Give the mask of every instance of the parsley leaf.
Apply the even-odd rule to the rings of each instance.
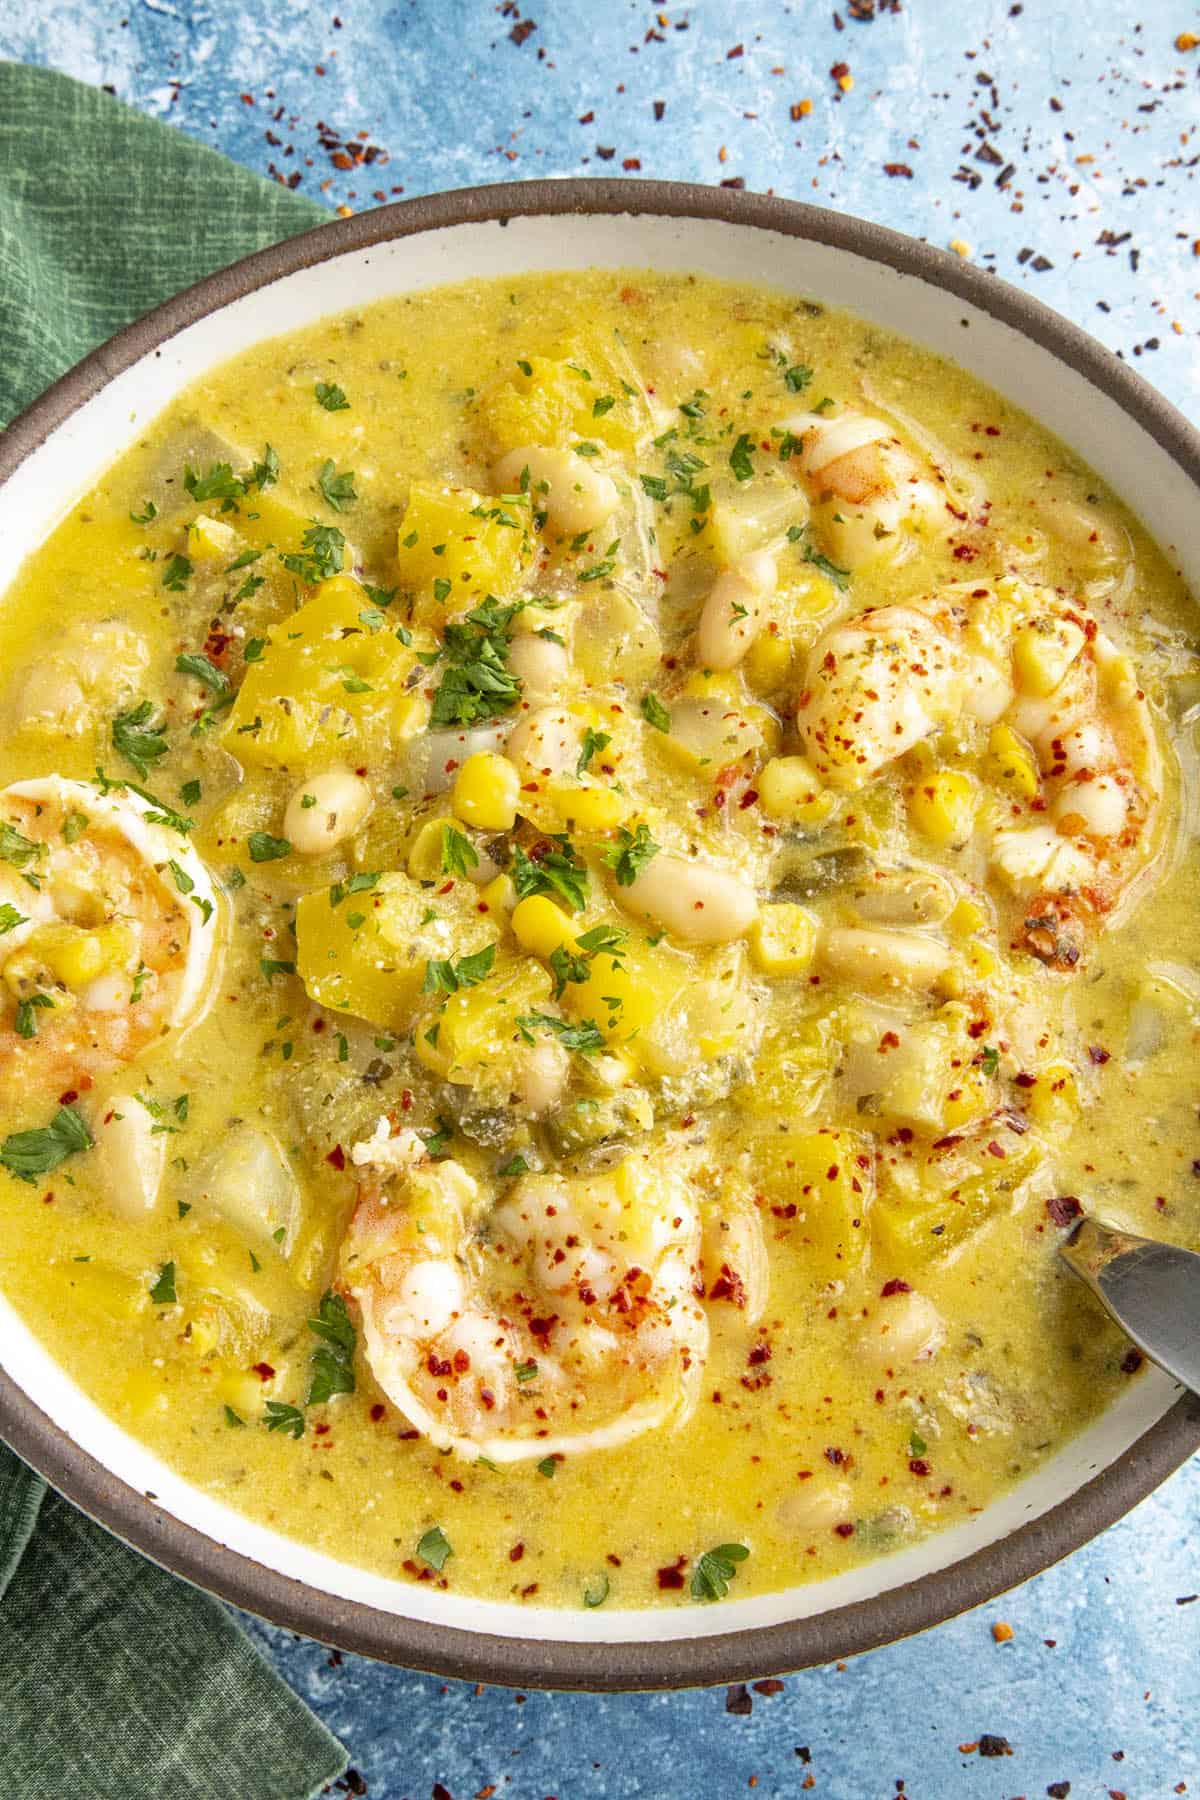
[[[338,528],[314,522],[303,534],[301,553],[283,553],[280,558],[285,568],[309,584],[314,585],[341,572],[344,564],[345,538]]]
[[[729,456],[729,465],[736,479],[740,482],[750,481],[754,474],[753,458],[754,442],[748,434],[742,433],[738,437]]]
[[[850,584],[850,572],[837,566],[821,553],[806,544],[803,554],[804,560],[826,575],[838,591],[843,592],[847,590]]]
[[[692,1598],[698,1600],[717,1600],[725,1597],[730,1583],[736,1576],[736,1565],[746,1560],[749,1554],[748,1548],[740,1544],[725,1544],[700,1554],[690,1584]]]
[[[519,1016],[515,1021],[516,1025],[527,1033],[537,1028],[549,1032],[569,1051],[577,1051],[584,1054],[593,1054],[605,1048],[605,1040],[597,1024],[591,1020],[570,1023],[553,1015],[540,1013]]]
[[[813,371],[811,367],[799,364],[787,368],[784,373],[784,380],[787,387],[791,392],[802,392],[810,383],[813,376]]]
[[[643,716],[651,726],[663,733],[669,733],[671,729],[671,715],[655,692],[649,692],[641,699],[640,708]]]
[[[340,513],[350,508],[357,502],[358,496],[354,484],[355,479],[354,472],[348,471],[338,474],[333,459],[327,459],[322,466],[318,476],[318,487],[323,498],[334,511]]]
[[[70,1155],[92,1147],[93,1141],[89,1128],[80,1114],[71,1106],[63,1106],[48,1126],[11,1134],[0,1144],[0,1163],[19,1179],[32,1184],[39,1175],[48,1173],[57,1167]]]
[[[245,495],[245,482],[234,474],[229,462],[219,462],[210,465],[205,475],[200,476],[189,466],[185,467],[184,484],[187,492],[193,501],[202,504],[218,498],[222,502],[222,511],[234,509],[235,502]]]
[[[320,1404],[341,1393],[355,1392],[355,1377],[353,1361],[357,1335],[342,1297],[327,1291],[320,1302],[317,1318],[308,1320],[309,1329],[323,1341],[313,1354],[311,1376],[306,1405]]]
[[[247,841],[248,850],[252,862],[261,863],[281,859],[291,854],[292,846],[287,839],[274,837],[262,831],[256,831],[249,834]]]
[[[486,978],[494,964],[496,944],[492,943],[474,954],[465,954],[456,961],[452,959],[431,959],[427,963],[422,992],[429,993],[442,991],[451,994],[478,984]]]
[[[984,1047],[979,1058],[979,1063],[981,1070],[985,1076],[992,1077],[996,1075],[999,1067],[1000,1053],[996,1046],[989,1045]]]
[[[154,721],[152,717],[154,708],[151,701],[143,700],[138,705],[114,718],[111,729],[111,738],[114,748],[132,764],[143,779],[149,775],[151,764],[166,754],[168,749],[165,717]]]
[[[577,776],[582,777],[587,773],[593,756],[603,751],[611,742],[610,734],[594,731],[589,725],[585,731],[576,768]]]
[[[512,620],[520,609],[518,605],[504,606],[490,598],[460,621],[448,622],[444,635],[445,672],[432,701],[430,726],[469,725],[481,719],[495,718],[508,710],[520,697],[521,684],[507,668]]]
[[[479,863],[478,854],[466,836],[447,823],[443,828],[441,855],[441,866],[444,873],[466,877]]]
[[[182,592],[193,571],[189,559],[181,554],[177,553],[172,555],[164,566],[161,584],[170,591]]]
[[[28,864],[41,856],[45,850],[45,845],[25,837],[13,825],[0,821],[0,860],[18,869],[25,869]]]
[[[315,385],[315,396],[318,403],[323,409],[331,413],[350,409],[350,404],[344,391],[339,384],[320,381]]]
[[[157,517],[158,509],[154,501],[148,499],[141,514],[130,512],[129,517],[132,522],[138,525],[146,525],[150,523]]]
[[[163,1265],[155,1282],[149,1290],[151,1300],[157,1305],[173,1305],[177,1303],[177,1295],[175,1277],[175,1261],[169,1261]]]
[[[199,681],[214,693],[223,694],[229,691],[230,683],[227,675],[200,652],[187,652],[176,656],[175,671],[190,676]]]
[[[540,849],[532,859],[519,846],[515,850],[513,863],[509,872],[519,899],[539,894],[553,895],[565,900],[571,911],[578,911],[587,903],[589,880],[586,866],[566,835],[553,839],[557,849]]]
[[[20,914],[17,908],[9,903],[0,904],[0,936],[4,935],[27,921],[25,916]]]
[[[299,1439],[304,1435],[305,1423],[302,1411],[296,1406],[270,1399],[266,1404],[265,1422],[268,1432],[281,1432],[295,1439]]]
[[[631,886],[641,872],[660,851],[661,846],[654,842],[645,823],[639,823],[634,833],[624,826],[618,827],[618,843],[605,852],[605,859],[614,872],[619,886]]]
[[[253,465],[251,471],[243,478],[246,489],[254,485],[261,491],[277,483],[279,479],[280,467],[278,456],[269,443],[265,445],[263,459]]]
[[[444,1568],[446,1562],[453,1553],[453,1548],[440,1527],[435,1525],[423,1534],[416,1547],[416,1554],[426,1563],[440,1573]]]

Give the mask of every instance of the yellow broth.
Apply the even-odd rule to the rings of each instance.
[[[182,1031],[154,1032],[127,1069],[71,1063],[66,976],[31,1016],[9,962],[0,963],[1,1133],[45,1129],[65,1098],[96,1134],[114,1092],[136,1095],[166,1146],[158,1195],[133,1205],[87,1149],[26,1181],[0,1171],[0,1282],[22,1315],[89,1395],[193,1482],[259,1520],[345,1560],[474,1594],[563,1606],[687,1604],[712,1596],[698,1558],[722,1544],[749,1550],[728,1576],[739,1596],[830,1575],[974,1515],[1098,1415],[1136,1370],[1137,1358],[1053,1257],[1075,1195],[1135,1229],[1200,1242],[1192,1058],[1197,1002],[1192,717],[1197,675],[1189,597],[1161,552],[1074,454],[958,368],[853,317],[759,289],[639,272],[511,277],[382,302],[258,346],[184,392],[32,555],[0,608],[0,786],[43,775],[136,782],[195,823],[189,838],[216,882],[208,1003]],[[502,1463],[428,1442],[371,1374],[359,1328],[353,1390],[307,1404],[322,1296],[348,1287],[340,1251],[356,1205],[353,1151],[383,1118],[427,1134],[481,1185],[474,1229],[513,1184],[512,1160],[591,1181],[622,1162],[683,1172],[710,1231],[739,1194],[764,1241],[770,1280],[761,1316],[701,1272],[707,1345],[693,1410],[615,1446]],[[797,800],[796,758],[821,759],[802,722],[816,645],[843,619],[958,589],[969,612],[1004,582],[1005,658],[1050,602],[1092,622],[1133,665],[1162,758],[1155,803],[1104,904],[1041,928],[987,860],[1005,810],[1029,824],[1029,797],[993,722],[943,718],[857,788],[820,778]],[[567,771],[568,798],[524,784],[516,833],[473,826],[451,780],[426,793],[418,753],[461,592],[471,601],[558,597],[518,622],[563,639],[577,721],[610,723],[620,770]],[[453,857],[543,850],[555,830],[587,873],[588,903],[573,923],[627,932],[625,1007],[654,1006],[664,963],[692,984],[680,1039],[626,1032],[597,972],[554,995],[550,955],[516,934],[503,884],[484,899]],[[937,472],[936,522],[843,569],[837,513],[789,416],[883,418],[912,469]],[[643,822],[663,855],[726,867],[803,940],[780,947],[758,921],[725,944],[695,945],[636,916],[610,862]],[[456,995],[356,966],[345,922],[376,905],[380,870],[463,925],[447,958],[497,944],[492,971]],[[902,878],[918,867],[954,901],[929,925],[942,965],[933,982],[856,985],[871,955],[832,956],[832,933],[880,927],[861,895],[880,868]],[[525,983],[522,1015],[579,1025],[582,986],[604,1050],[567,1048],[567,1088],[540,1118],[509,1103],[509,1063],[545,1025],[490,1040],[472,1007],[500,970]],[[578,535],[538,521],[537,482],[497,503],[490,473],[499,453],[550,443],[617,481],[613,520]],[[343,759],[343,739],[371,796],[371,816],[329,854],[254,856],[309,778]],[[718,572],[767,544],[779,577],[740,666],[705,678],[694,631]],[[368,615],[343,663],[296,653],[295,608],[326,603]],[[284,721],[273,751],[261,708],[310,670],[341,723]],[[419,538],[413,523],[445,483],[522,513],[516,529],[461,510]],[[899,1042],[926,1046],[901,1082],[861,1077],[893,1015]],[[684,717],[707,729],[706,701],[728,714],[728,760],[679,742]],[[938,1326],[898,1355],[891,1323],[916,1294]],[[301,543],[314,521],[350,542],[344,577]],[[463,1066],[421,1045],[459,999]],[[10,861],[2,899],[21,907],[22,868]],[[330,970],[365,1018],[331,1004]],[[711,999],[721,979],[741,996],[731,1016]],[[595,1072],[623,1059],[623,1086]]]

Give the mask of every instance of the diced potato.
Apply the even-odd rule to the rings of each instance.
[[[1073,622],[1050,614],[1043,614],[1024,625],[1013,635],[1013,671],[1017,685],[1024,693],[1045,698],[1057,688],[1082,649],[1086,640],[1084,632]]]
[[[909,816],[914,827],[935,843],[944,846],[960,846],[971,836],[978,799],[976,785],[969,775],[959,770],[943,768],[919,779],[909,796]]]
[[[421,888],[404,873],[384,873],[370,891],[348,895],[333,906],[328,888],[304,896],[296,907],[297,969],[311,998],[331,1009],[350,1012],[388,1030],[406,1030],[418,1007],[429,961],[450,959],[476,953],[497,939],[497,921],[478,910],[477,891],[468,883],[456,880],[445,893]]]
[[[510,830],[515,822],[519,797],[519,778],[515,765],[502,755],[489,752],[479,752],[467,758],[457,775],[452,793],[452,809],[460,820],[481,830],[500,832]]]
[[[955,904],[945,921],[947,930],[953,938],[963,937],[982,930],[988,922],[988,915],[984,907],[970,897],[962,896]]]
[[[452,820],[443,815],[426,820],[417,830],[409,846],[406,863],[407,871],[413,879],[423,883],[435,883],[446,877],[445,854],[447,831],[455,828]]]
[[[828,820],[838,804],[836,795],[826,789],[806,758],[799,756],[772,757],[759,772],[758,783],[761,807],[770,819],[809,826],[820,824]]]
[[[815,951],[818,927],[815,917],[803,905],[787,902],[763,905],[751,928],[749,937],[752,959],[761,973],[780,978],[792,977],[807,974]]]
[[[721,769],[762,747],[763,731],[748,715],[750,709],[729,704],[718,698],[704,699],[686,697],[670,707],[671,724],[669,733],[657,735],[652,741],[687,770],[715,777]]]
[[[808,513],[807,501],[798,485],[778,468],[767,466],[758,472],[753,482],[743,483],[722,480],[717,483],[708,517],[707,534],[717,561],[724,566],[733,563],[749,552],[782,543],[789,526],[803,523]]]
[[[843,1279],[861,1263],[869,1241],[868,1219],[874,1189],[871,1139],[857,1132],[829,1129],[805,1132],[788,1129],[761,1137],[754,1146],[759,1185],[773,1209],[797,1208],[787,1227],[788,1246],[797,1264],[812,1279],[821,1283]]]
[[[164,1171],[168,1133],[154,1130],[155,1121],[149,1110],[130,1092],[115,1093],[92,1111],[91,1126],[95,1147],[89,1159],[91,1173],[113,1211],[132,1220],[145,1217],[156,1205]]]
[[[245,1122],[231,1128],[214,1148],[188,1169],[178,1191],[200,1208],[217,1212],[242,1235],[261,1247],[272,1245],[286,1256],[297,1231],[301,1206],[300,1188],[283,1150],[271,1134]]]
[[[598,443],[617,450],[631,450],[648,429],[648,414],[640,396],[627,394],[622,383],[608,377],[583,354],[576,361],[561,361],[539,356],[524,357],[511,373],[491,388],[480,400],[479,415],[496,451],[501,452],[532,444],[569,449],[579,442]],[[596,412],[595,402],[612,397],[614,405]]]
[[[1020,736],[1008,726],[999,724],[992,728],[989,738],[986,765],[989,778],[1015,799],[1026,803],[1037,797],[1040,787],[1037,763],[1032,751]]]
[[[419,687],[410,687],[410,678],[418,665],[414,647],[402,644],[373,606],[363,586],[344,574],[322,583],[304,607],[269,628],[269,642],[260,660],[251,663],[221,737],[226,748],[243,764],[294,769],[332,763],[354,766],[382,762],[423,727],[429,709]]]
[[[418,1024],[413,1040],[417,1058],[436,1075],[455,1084],[474,1087],[486,1085],[506,1098],[514,1085],[514,1066],[526,1057],[529,1046],[517,1018],[546,1011],[553,991],[550,976],[540,963],[527,958],[500,968],[483,983],[448,996]]]
[[[526,502],[511,498],[501,501],[472,489],[414,481],[398,532],[397,569],[400,585],[417,599],[416,620],[437,627],[445,618],[460,615],[491,595],[504,599],[512,596],[533,550],[531,510]]]

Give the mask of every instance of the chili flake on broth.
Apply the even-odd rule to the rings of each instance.
[[[373,1568],[460,1591],[575,1607],[706,1604],[826,1576],[972,1516],[1096,1415],[1139,1364],[1054,1263],[1054,1245],[1085,1203],[1188,1243],[1199,1239],[1189,1061],[1197,988],[1192,845],[1180,842],[1178,762],[1189,762],[1196,668],[1186,596],[1155,546],[1071,454],[962,372],[848,315],[758,289],[631,271],[484,282],[381,303],[259,347],[184,393],[28,562],[0,615],[0,1057],[0,1280],[37,1332],[102,1406],[191,1478],[267,1524]]]

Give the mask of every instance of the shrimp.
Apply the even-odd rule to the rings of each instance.
[[[351,1152],[364,1173],[358,1205],[342,1248],[339,1282],[360,1311],[365,1354],[377,1382],[410,1422],[438,1448],[503,1463],[620,1445],[669,1421],[684,1422],[695,1404],[709,1346],[707,1318],[695,1295],[700,1279],[700,1220],[688,1180],[636,1156],[602,1176],[526,1175],[491,1206],[476,1180],[454,1160],[431,1161],[415,1132],[388,1139],[384,1121],[374,1138]]]
[[[796,468],[815,505],[829,503],[823,526],[833,557],[852,568],[883,555],[891,559],[912,548],[912,538],[927,534],[947,518],[947,501],[942,474],[932,467],[925,473],[888,423],[861,413],[846,411],[832,417],[809,411],[781,420],[781,428],[801,441]]]
[[[797,724],[814,766],[824,780],[841,789],[857,789],[962,710],[966,689],[966,661],[961,644],[962,611],[953,604],[938,605],[936,596],[924,605],[889,606],[870,610],[834,626],[819,639],[810,654],[806,680],[797,705]]]
[[[147,1043],[189,1023],[204,1004],[216,942],[218,900],[205,866],[183,836],[154,821],[155,807],[128,790],[101,793],[90,784],[49,776],[16,783],[0,793],[0,916],[7,924],[0,938],[0,1078],[14,1091],[57,1093],[67,1087],[82,1088],[134,1057]]]
[[[1163,787],[1162,755],[1151,708],[1128,660],[1087,614],[1036,589],[1039,611],[1023,625],[1041,645],[1041,681],[1026,679],[1003,721],[1030,744],[1041,782],[1027,821],[995,831],[991,848],[991,864],[1023,905],[1017,943],[1053,968],[1074,968],[1097,921],[1114,910],[1153,856]]]

